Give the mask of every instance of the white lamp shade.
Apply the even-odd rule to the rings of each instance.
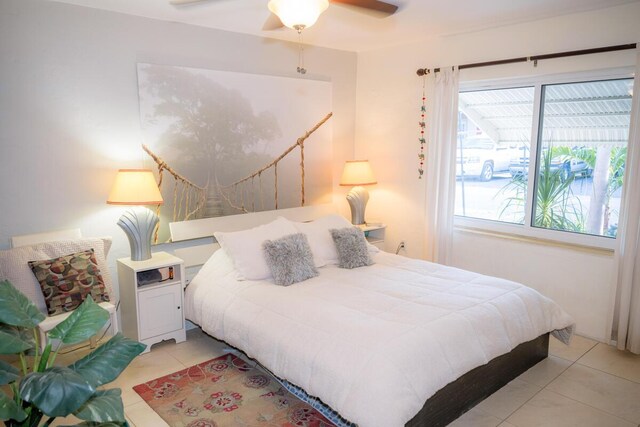
[[[356,160],[352,161],[346,161],[340,181],[340,186],[356,186],[377,184],[377,182],[368,160]]]
[[[270,0],[268,4],[269,10],[278,16],[283,24],[288,27],[294,29],[299,29],[295,27],[307,28],[313,25],[317,20],[319,16],[328,6],[328,0]]]
[[[163,199],[160,192],[152,171],[147,169],[120,169],[117,174],[114,184],[107,200],[107,204],[128,205],[158,205],[163,204]]]

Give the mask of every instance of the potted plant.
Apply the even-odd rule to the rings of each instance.
[[[19,360],[19,368],[0,359],[0,418],[8,427],[21,426],[37,427],[44,418],[44,426],[49,426],[55,418],[73,415],[82,421],[81,426],[127,426],[120,389],[98,389],[103,385],[115,380],[131,361],[146,348],[143,344],[125,337],[119,333],[87,355],[68,366],[58,366],[54,365],[59,350],[62,345],[71,345],[87,340],[96,334],[108,321],[110,315],[89,297],[67,318],[48,333],[47,345],[41,352],[37,325],[46,318],[32,302],[7,281],[1,281],[0,286],[0,354],[16,354]],[[54,350],[51,340],[58,342]]]

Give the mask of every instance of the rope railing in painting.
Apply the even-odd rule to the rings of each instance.
[[[264,201],[262,197],[262,174],[273,167],[274,173],[274,187],[275,209],[278,209],[278,163],[282,160],[297,147],[300,147],[301,188],[301,206],[305,206],[305,167],[304,144],[305,140],[332,117],[332,113],[329,113],[312,128],[303,135],[297,139],[296,143],[287,148],[283,153],[271,162],[258,170],[245,177],[227,185],[221,186],[216,179],[216,184],[220,190],[222,196],[232,208],[246,213],[250,211],[245,204],[245,193],[248,193],[247,200],[251,200],[251,210],[255,210],[254,182],[257,177],[259,183],[259,190],[262,206],[264,209]]]
[[[265,203],[262,179],[264,173],[270,169],[274,170],[274,187],[275,209],[278,209],[278,164],[297,147],[300,147],[301,188],[301,206],[305,206],[305,164],[304,143],[312,134],[332,117],[332,113],[329,113],[319,122],[302,136],[297,139],[295,144],[289,147],[273,161],[247,176],[228,185],[221,185],[215,175],[215,187],[218,191],[214,199],[219,195],[233,209],[247,213],[256,210],[256,199],[255,195],[256,179],[258,183],[259,201],[261,211],[265,209]],[[193,219],[203,216],[212,216],[222,215],[222,210],[216,208],[218,202],[213,203],[211,208],[208,201],[209,183],[203,187],[196,184],[170,167],[163,159],[151,151],[144,143],[141,148],[157,163],[158,175],[158,187],[162,191],[163,180],[165,171],[171,175],[174,181],[173,198],[173,222]],[[158,243],[158,228],[155,229],[154,243]],[[160,206],[157,206],[157,214],[160,214]],[[207,213],[210,209],[214,210],[213,214]]]
[[[173,198],[173,221],[184,221],[194,218],[202,209],[206,202],[207,188],[199,186],[173,169],[161,158],[150,150],[144,143],[141,148],[157,163],[158,175],[158,187],[162,192],[163,176],[164,170],[171,175],[174,181]],[[154,243],[158,243],[158,228],[156,228],[154,239]],[[155,212],[159,215],[160,207],[159,204]]]

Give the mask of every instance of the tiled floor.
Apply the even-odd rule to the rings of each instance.
[[[451,425],[455,427],[531,427],[535,426],[560,427],[578,426],[583,427],[640,427],[640,357],[618,351],[609,346],[576,336],[568,347],[552,338],[549,358],[529,370],[478,405]],[[188,332],[188,340],[180,345],[168,342],[154,346],[151,352],[137,358],[116,381],[107,387],[122,387],[126,416],[133,427],[160,427],[166,425],[130,387],[221,355],[225,352],[225,345],[214,340],[197,330]],[[82,355],[77,353],[61,356],[73,360]],[[70,420],[56,420],[55,425],[66,425]]]
[[[530,369],[450,425],[456,427],[535,427],[579,427],[640,427],[640,356],[618,351],[613,347],[584,338],[575,336],[569,347],[552,338],[549,358]]]

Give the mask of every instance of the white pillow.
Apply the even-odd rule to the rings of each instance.
[[[287,219],[280,217],[273,222],[250,229],[236,232],[217,232],[213,235],[221,246],[231,258],[238,273],[238,279],[257,280],[261,280],[270,278],[271,274],[264,255],[262,245],[267,240],[274,240],[290,234],[294,234],[298,232],[295,226]]]
[[[224,276],[234,271],[235,269],[233,262],[224,249],[221,248],[216,250],[202,266],[196,275],[194,276],[189,285],[196,287],[200,285],[207,285],[216,279]]]
[[[0,250],[0,280],[8,280],[32,301],[46,315],[47,310],[40,286],[28,264],[29,261],[46,260],[87,250],[94,249],[95,256],[108,294],[112,302],[115,300],[110,273],[106,260],[111,244],[111,238],[82,238],[84,239],[53,241],[5,250]]]
[[[339,258],[337,249],[330,232],[331,229],[339,229],[354,226],[347,219],[337,214],[331,214],[317,219],[310,222],[295,222],[293,223],[299,232],[306,234],[314,257],[314,264],[318,268],[328,264],[339,264]],[[370,253],[376,253],[380,250],[371,244],[367,240],[367,248]]]
[[[336,214],[332,214],[317,219],[311,222],[300,223],[298,222],[293,223],[299,232],[304,233],[307,237],[313,254],[316,267],[321,267],[327,264],[338,264],[338,253],[329,229],[338,229],[353,226],[348,220],[341,216]]]

